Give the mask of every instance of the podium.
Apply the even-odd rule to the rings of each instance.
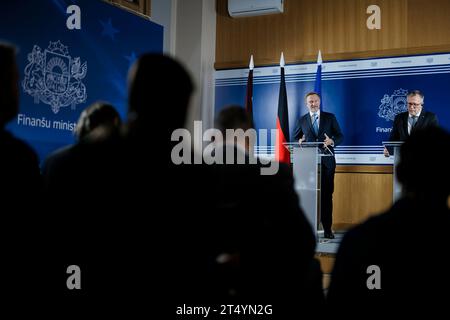
[[[400,148],[403,143],[403,141],[383,141],[382,143],[388,150],[391,156],[392,154],[394,158],[393,169],[393,203],[395,202],[401,197],[402,193],[402,189],[401,185],[397,179],[397,173],[396,175],[397,166],[400,161]]]
[[[305,142],[301,143],[287,143],[285,144],[291,152],[293,165],[294,181],[294,187],[300,199],[300,206],[303,210],[314,231],[317,240],[319,239],[318,234],[318,230],[320,219],[320,211],[321,167],[322,157],[327,156],[333,156],[333,154],[328,147],[323,148],[324,144],[323,142]]]

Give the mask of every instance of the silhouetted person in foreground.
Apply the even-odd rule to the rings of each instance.
[[[447,275],[445,264],[442,259],[442,255],[448,252],[448,243],[450,220],[450,213],[448,205],[448,198],[450,194],[450,171],[446,170],[450,153],[450,133],[436,127],[428,127],[414,132],[401,147],[401,159],[397,169],[397,176],[403,187],[403,197],[393,205],[391,209],[380,215],[372,218],[351,230],[345,235],[338,252],[329,289],[328,298],[331,312],[346,304],[352,309],[363,310],[371,317],[383,316],[387,312],[405,316],[417,314],[424,310],[431,318],[433,314],[441,314],[447,310],[448,298],[446,291],[450,284],[450,279]],[[363,314],[358,312],[353,313],[348,310],[345,314],[359,318]]]
[[[1,155],[0,160],[0,181],[5,198],[3,201],[8,200],[12,200],[11,196],[15,198],[22,197],[32,196],[41,191],[41,180],[37,155],[28,145],[21,140],[15,137],[5,129],[6,124],[15,118],[19,110],[19,85],[18,87],[19,76],[16,63],[14,47],[9,45],[0,43],[0,148]]]
[[[107,135],[101,139],[83,138],[58,165],[52,168],[52,178],[47,190],[47,196],[51,204],[52,216],[57,227],[52,230],[54,236],[53,253],[49,266],[47,289],[51,296],[49,300],[56,301],[67,309],[77,311],[82,315],[93,312],[104,315],[115,315],[126,311],[127,316],[142,314],[152,315],[167,297],[165,288],[172,290],[171,282],[175,275],[168,271],[172,266],[174,251],[170,243],[181,241],[172,225],[167,225],[179,213],[172,209],[181,200],[184,190],[177,181],[182,178],[170,173],[170,138],[172,130],[183,126],[193,85],[188,74],[180,64],[171,58],[155,54],[147,54],[140,57],[130,71],[129,86],[129,112],[126,127],[120,134]],[[66,286],[66,268],[74,263],[80,267],[82,276],[82,290],[68,290]],[[64,243],[64,251],[57,248],[60,243]],[[170,318],[175,311],[166,309]],[[192,210],[188,206],[183,210]]]
[[[222,142],[216,141],[218,154],[223,154],[223,164],[215,164],[203,167],[199,176],[203,176],[204,185],[198,185],[199,192],[197,196],[203,199],[189,217],[190,228],[186,230],[190,238],[191,252],[183,243],[186,260],[191,256],[190,263],[185,263],[178,290],[179,296],[177,302],[187,301],[202,304],[247,303],[272,305],[273,313],[270,317],[293,316],[310,312],[321,303],[321,279],[317,277],[317,273],[311,273],[315,244],[314,236],[312,230],[299,206],[299,200],[293,188],[293,179],[288,167],[281,166],[275,175],[261,175],[262,163],[258,161],[252,164],[248,161],[252,155],[247,153],[249,145],[242,140],[235,143],[233,138]],[[245,110],[237,105],[222,109],[217,118],[216,125],[225,136],[227,129],[250,129],[251,125]],[[227,163],[225,157],[230,152],[243,155],[245,163]],[[320,280],[318,291],[313,291],[309,281],[313,277]],[[230,157],[236,161],[240,156]]]
[[[62,178],[58,168],[59,164],[64,164],[67,158],[70,158],[77,148],[81,148],[77,144],[92,144],[98,141],[109,139],[113,136],[116,138],[120,134],[121,124],[120,116],[113,106],[105,102],[96,102],[83,110],[77,122],[75,129],[76,144],[67,146],[57,150],[48,156],[44,163],[42,172],[44,177],[45,185],[46,189],[51,190],[53,184],[57,184],[56,188],[59,188],[58,178]]]
[[[12,309],[15,315],[20,315],[23,311],[22,307],[35,297],[33,293],[35,289],[29,276],[30,271],[39,259],[39,247],[36,243],[40,234],[40,223],[42,216],[37,213],[38,208],[42,207],[42,184],[37,155],[26,143],[15,137],[5,129],[6,124],[15,118],[19,109],[19,76],[16,63],[15,48],[7,44],[0,43],[0,181],[1,189],[0,203],[1,229],[0,233],[1,255],[0,271],[2,278],[0,289],[2,297],[3,312],[10,313],[7,309]]]

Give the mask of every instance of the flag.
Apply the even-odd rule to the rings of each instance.
[[[253,113],[253,71],[254,67],[253,56],[252,54],[251,57],[249,65],[249,73],[247,83],[246,99],[245,108],[250,120],[251,128],[254,128]]]
[[[280,60],[280,65],[281,77],[279,94],[278,109],[276,128],[277,129],[276,150],[275,157],[277,161],[286,163],[290,163],[290,153],[287,147],[283,143],[290,142],[289,133],[288,110],[287,96],[286,92],[284,63],[284,56],[282,52]]]
[[[319,50],[317,61],[317,68],[316,75],[314,92],[318,93],[321,98],[321,102],[320,107],[322,110],[323,101],[321,91],[321,82],[322,64],[322,60],[321,51]]]

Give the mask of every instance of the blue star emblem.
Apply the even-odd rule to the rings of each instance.
[[[112,24],[111,18],[110,17],[106,23],[100,20],[100,22],[103,28],[102,33],[102,35],[108,36],[109,37],[113,40],[115,40],[115,34],[119,32],[119,30],[114,28]]]

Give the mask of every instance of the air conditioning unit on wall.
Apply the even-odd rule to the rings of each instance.
[[[263,15],[270,14],[283,13],[283,0],[228,0],[228,11],[231,17],[245,17]]]

